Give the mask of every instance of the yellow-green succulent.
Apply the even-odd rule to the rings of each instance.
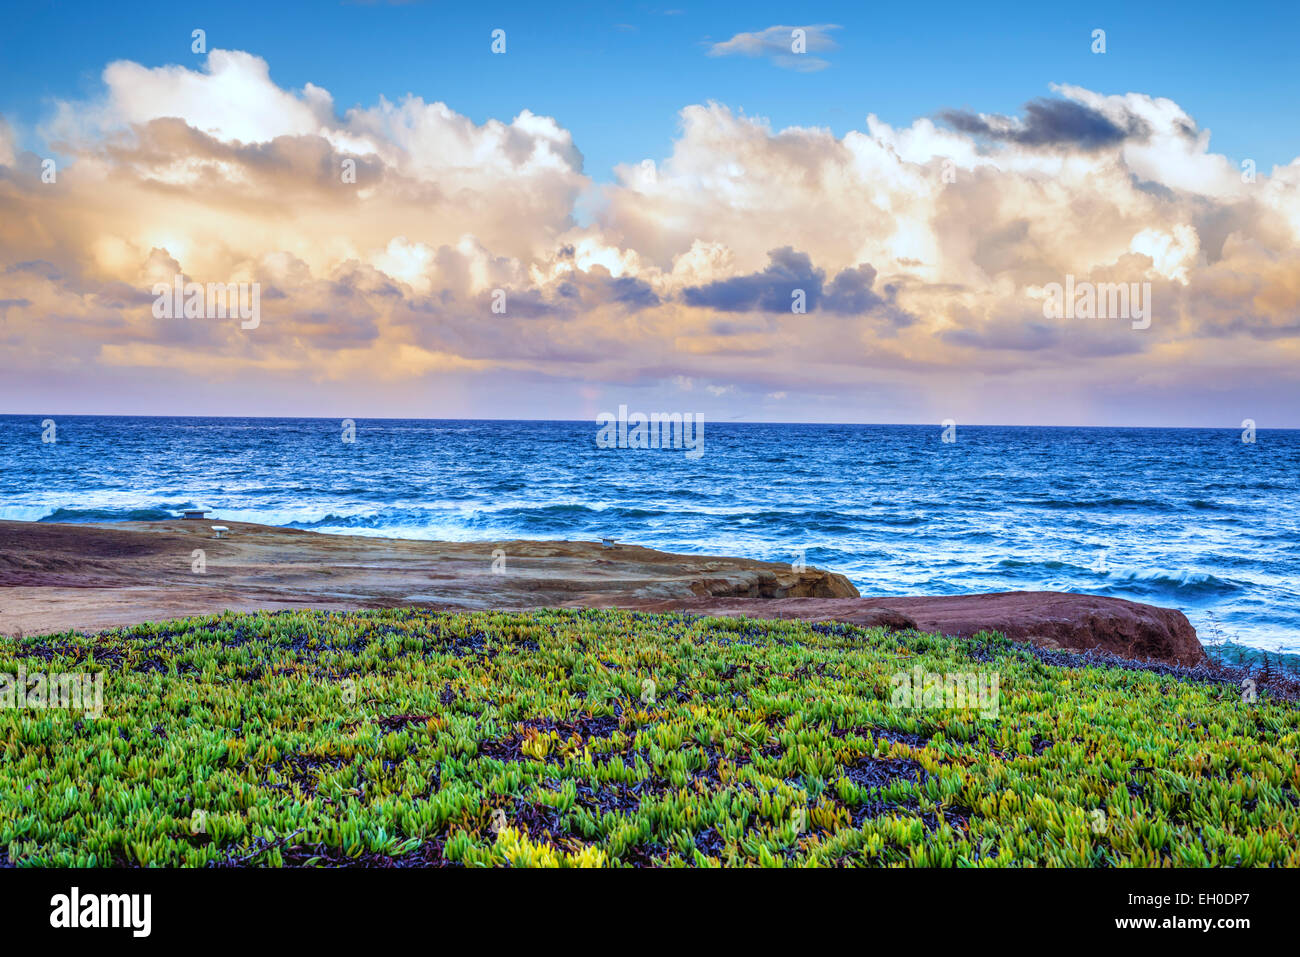
[[[401,610],[235,614],[144,625],[94,636],[71,633],[0,641],[0,674],[102,675],[102,708],[0,706],[0,851],[18,866],[162,865],[765,866],[1300,866],[1300,706],[1264,692],[1248,701],[1233,685],[1137,669],[1061,665],[994,634],[967,640],[848,626],[590,610],[455,614]],[[903,674],[993,678],[994,700],[956,707],[941,695],[897,696]]]

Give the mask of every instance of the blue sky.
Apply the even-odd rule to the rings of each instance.
[[[719,3],[440,3],[367,4],[250,2],[116,4],[36,1],[10,7],[0,44],[0,111],[17,129],[25,147],[41,149],[34,130],[56,99],[81,99],[99,92],[101,70],[112,59],[129,59],[147,66],[202,63],[189,49],[191,29],[206,29],[209,48],[242,49],[266,58],[277,84],[295,89],[310,81],[331,91],[340,110],[410,93],[446,103],[477,121],[513,117],[523,108],[554,117],[572,132],[593,180],[610,180],[614,164],[667,155],[682,106],[714,100],[784,125],[827,126],[841,136],[872,112],[896,126],[953,107],[1015,114],[1027,99],[1050,94],[1049,83],[1070,83],[1108,94],[1135,91],[1172,98],[1213,134],[1212,148],[1234,159],[1250,157],[1264,167],[1300,156],[1300,71],[1295,68],[1300,5],[1196,3],[984,3],[865,4]],[[801,74],[760,58],[707,56],[709,45],[739,33],[789,23],[837,23],[827,69]],[[490,54],[490,31],[507,30],[507,55]],[[1089,51],[1091,30],[1107,30],[1107,54]]]

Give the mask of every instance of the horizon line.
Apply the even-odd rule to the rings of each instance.
[[[472,422],[586,424],[595,423],[595,419],[479,417],[377,416],[354,415],[330,416],[274,415],[151,414],[145,413],[6,413],[0,413],[0,418],[51,418],[58,416],[77,418],[215,419],[220,420],[258,419],[271,420],[329,421],[334,422],[345,420],[364,421]],[[1243,425],[1147,425],[1041,424],[970,422],[954,421],[957,428],[1093,429],[1136,430],[1214,430],[1239,431]],[[738,418],[704,420],[716,425],[856,426],[865,427],[944,427],[946,422],[887,422],[742,420]],[[1261,427],[1255,424],[1255,432],[1300,431],[1300,426],[1275,426]],[[704,412],[692,413],[704,417]]]

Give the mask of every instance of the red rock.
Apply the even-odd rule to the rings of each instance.
[[[915,627],[922,631],[969,637],[984,630],[1001,632],[1009,638],[1047,648],[1077,651],[1100,650],[1131,659],[1194,666],[1206,658],[1193,626],[1181,612],[1110,597],[1054,592],[1004,592],[999,593],[937,597],[792,598],[765,599],[703,598],[647,602],[636,607],[652,611],[688,611],[693,613],[813,621],[837,621],[864,626]]]
[[[1101,650],[1132,659],[1193,666],[1203,661],[1206,655],[1193,626],[1182,612],[1112,597],[1052,592],[1004,592],[988,594],[929,598],[917,597],[888,600],[888,605],[914,617],[922,629],[967,637],[981,630],[998,630],[1013,640],[1030,642],[1045,647],[1078,651]]]

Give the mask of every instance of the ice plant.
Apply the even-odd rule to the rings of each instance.
[[[1236,686],[1141,670],[1056,664],[994,634],[970,641],[847,626],[589,610],[460,614],[403,609],[360,613],[306,612],[220,616],[152,624],[95,635],[69,633],[0,642],[0,673],[103,674],[102,716],[73,708],[0,708],[0,843],[16,865],[336,865],[380,863],[482,866],[937,866],[1300,865],[1294,834],[1300,832],[1300,707],[1264,691],[1247,703]],[[890,681],[902,669],[931,675],[997,675],[997,708],[947,707],[947,700],[902,707]]]

